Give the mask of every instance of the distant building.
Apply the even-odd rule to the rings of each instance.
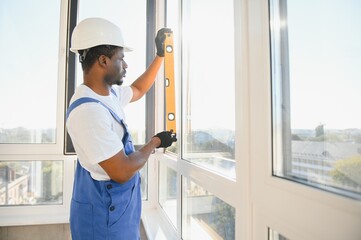
[[[4,166],[0,168],[0,205],[11,205],[24,204],[24,200],[27,198],[28,188],[29,175],[17,175],[15,171]]]
[[[331,186],[335,186],[336,183],[333,180],[330,173],[334,168],[334,166],[337,161],[347,159],[359,155],[361,150],[361,144],[337,142],[338,143],[327,142],[305,141],[292,141],[292,154],[291,171],[290,173],[291,177],[307,180],[307,182],[314,182],[319,184],[323,184]],[[347,186],[343,186],[343,188],[347,188]]]

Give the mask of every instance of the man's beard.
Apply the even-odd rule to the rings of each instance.
[[[117,86],[121,86],[123,84],[124,80],[123,80],[126,74],[126,70],[123,70],[120,75],[120,78],[116,80],[114,84],[119,85]]]
[[[122,85],[124,81],[123,82],[123,78],[122,78],[118,80],[116,80],[114,84],[115,84],[119,86],[121,86]]]
[[[123,80],[122,78],[120,79],[115,79],[117,80],[106,78],[108,79],[105,79],[106,84],[111,85],[119,85],[119,86],[123,84]]]

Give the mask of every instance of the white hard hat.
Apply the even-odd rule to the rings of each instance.
[[[71,39],[71,46],[70,50],[75,53],[78,53],[78,50],[84,50],[93,47],[101,45],[111,45],[116,46],[123,47],[124,51],[132,51],[133,49],[125,45],[122,33],[120,28],[111,22],[107,20],[100,18],[88,18],[78,23],[78,25],[74,28]]]

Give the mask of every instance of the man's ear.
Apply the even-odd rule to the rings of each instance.
[[[100,55],[98,59],[99,65],[100,65],[104,67],[108,66],[107,65],[107,57],[105,55],[101,55],[101,57]]]

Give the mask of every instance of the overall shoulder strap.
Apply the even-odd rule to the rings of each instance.
[[[84,103],[90,102],[94,102],[99,103],[100,101],[96,99],[88,97],[84,97],[80,98],[73,102],[68,108],[66,114],[66,120],[67,120],[70,114],[75,108]]]
[[[87,97],[83,97],[74,101],[69,107],[66,114],[66,118],[67,120],[69,116],[72,110],[73,110],[80,105],[86,103],[93,102],[101,104],[104,107],[108,110],[116,121],[124,127],[122,128],[126,128],[125,124],[122,119],[120,119],[118,115],[110,108],[99,100],[93,98]]]
[[[111,89],[111,93],[117,97],[117,95],[114,89],[112,87]]]

